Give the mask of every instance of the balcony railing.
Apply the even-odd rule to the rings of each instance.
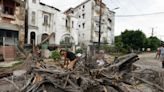
[[[8,37],[0,37],[0,45],[17,45],[18,42],[18,38]]]
[[[1,16],[1,17],[10,18],[8,19],[13,19],[14,20],[15,19],[14,15],[11,15],[2,13]]]

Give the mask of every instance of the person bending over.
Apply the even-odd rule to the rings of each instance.
[[[78,59],[77,59],[76,55],[72,52],[64,50],[61,50],[60,53],[63,57],[64,55],[64,67],[65,67],[72,70],[75,66]]]

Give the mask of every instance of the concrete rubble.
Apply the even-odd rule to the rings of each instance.
[[[93,62],[89,61],[86,61],[82,59],[78,62],[74,70],[69,70],[62,68],[61,68],[59,63],[57,63],[53,65],[38,59],[33,59],[31,55],[29,56],[25,62],[26,67],[25,68],[26,70],[15,71],[9,75],[8,75],[1,77],[0,82],[0,88],[1,92],[164,92],[164,88],[163,87],[162,82],[159,82],[160,76],[158,77],[159,74],[155,71],[148,69],[144,69],[140,66],[134,65],[135,62],[139,59],[137,54],[132,53],[122,57],[116,58],[112,63],[108,63],[100,67]],[[153,78],[155,77],[156,79]]]

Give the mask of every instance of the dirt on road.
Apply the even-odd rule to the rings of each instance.
[[[160,60],[155,58],[156,54],[157,53],[144,53],[139,55],[140,60],[139,60],[133,65],[138,67],[138,69],[134,72],[138,72],[141,74],[139,75],[141,79],[142,78],[148,81],[150,81],[155,84],[156,84],[161,87],[164,88],[164,69],[162,68],[162,64]]]
[[[162,68],[161,61],[160,60],[155,58],[156,54],[157,53],[142,53],[144,54],[139,54],[140,61],[139,59],[136,63],[137,64],[148,66],[160,68]]]

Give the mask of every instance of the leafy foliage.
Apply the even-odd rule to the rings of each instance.
[[[123,45],[124,43],[124,48],[128,49],[129,50],[133,50],[131,49],[135,50],[139,50],[139,49],[144,47],[144,44],[146,40],[146,36],[145,35],[141,30],[134,30],[136,31],[132,30],[124,30],[126,31],[121,34]]]
[[[120,36],[116,36],[115,39],[115,47],[117,50],[117,52],[120,52],[123,47],[122,37]]]
[[[60,53],[56,50],[52,52],[52,56],[51,57],[55,60],[59,60],[60,58]]]
[[[147,39],[145,45],[146,48],[151,48],[151,50],[156,50],[161,44],[160,38],[159,40],[157,37],[152,37],[152,36],[148,38]]]
[[[83,50],[81,49],[77,49],[75,52],[76,54],[79,53],[83,53]]]
[[[159,47],[162,42],[156,37],[152,37],[146,38],[145,34],[141,31],[143,30],[125,30],[125,31],[121,33],[121,35],[115,37],[115,48],[116,48],[118,52],[131,52],[132,50],[139,51],[143,48],[151,48],[151,50],[155,50]]]

